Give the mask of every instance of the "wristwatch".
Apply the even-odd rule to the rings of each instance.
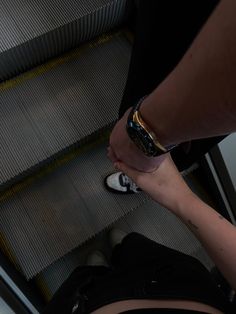
[[[130,138],[136,145],[146,156],[153,157],[159,156],[168,152],[178,145],[171,145],[164,147],[158,140],[156,135],[147,124],[143,119],[139,111],[140,106],[145,98],[146,97],[142,97],[138,102],[132,109],[128,117],[126,127],[127,132]]]

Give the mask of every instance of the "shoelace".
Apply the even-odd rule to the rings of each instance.
[[[137,185],[126,175],[122,173],[121,176],[122,182],[124,186],[129,186],[129,187],[132,191],[137,192],[139,189]]]

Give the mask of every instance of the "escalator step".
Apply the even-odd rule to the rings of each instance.
[[[106,191],[103,185],[103,178],[114,169],[106,156],[106,145],[101,145],[96,148],[82,154],[74,160],[60,168],[55,172],[37,181],[29,187],[17,193],[10,199],[0,204],[1,219],[0,220],[0,229],[5,239],[7,247],[11,249],[13,255],[20,268],[27,279],[31,278],[40,272],[45,268],[75,248],[94,236],[125,215],[147,201],[147,197],[141,194],[136,196],[128,195],[122,199],[118,196]]]
[[[105,35],[90,43],[85,45],[78,49],[16,79],[0,85],[0,190],[19,179],[47,161],[52,159],[57,154],[64,151],[92,133],[108,125],[118,117],[118,110],[127,77],[131,47],[123,33],[119,32],[112,35]]]
[[[34,0],[30,1],[14,0],[3,0],[0,4],[0,81],[4,81],[48,60],[48,59],[59,55],[68,50],[77,46],[83,41],[92,39],[93,37],[103,33],[120,24],[125,16],[126,0],[98,0],[94,1],[80,0],[52,0],[48,1],[44,0]]]
[[[184,224],[174,215],[153,201],[149,199],[135,210],[130,212],[113,225],[112,227],[123,230],[128,233],[133,232],[137,232],[159,243],[195,257],[203,263],[208,270],[212,270],[214,264],[207,254],[200,243]],[[77,266],[85,265],[86,258],[91,251],[100,250],[109,258],[111,253],[111,249],[109,246],[108,234],[104,232],[83,246],[74,250],[47,268],[38,275],[35,278],[36,283],[47,301],[49,301],[57,290]],[[120,201],[124,201],[124,196],[120,196]]]

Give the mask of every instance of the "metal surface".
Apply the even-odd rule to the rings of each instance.
[[[7,314],[15,314],[8,304],[4,301],[2,297],[0,295],[0,308],[2,312],[2,313]]]
[[[219,176],[218,170],[213,163],[212,158],[209,154],[206,154],[205,157],[208,165],[210,169],[212,175],[214,179],[216,185],[225,207],[228,214],[232,223],[236,225],[236,220],[232,210],[232,208],[224,186],[222,186],[222,181],[220,177]],[[223,175],[227,174],[224,171]],[[214,151],[216,150],[213,150],[213,157],[214,155]],[[214,157],[213,158],[214,160]],[[222,176],[222,173],[221,174]]]
[[[48,266],[72,250],[93,237],[134,210],[136,210],[122,222],[127,226],[129,231],[135,230],[159,242],[187,253],[200,256],[205,264],[210,265],[200,244],[185,226],[172,214],[150,200],[143,194],[122,196],[107,192],[103,185],[103,178],[114,169],[106,156],[106,145],[95,148],[79,157],[54,173],[36,182],[30,187],[19,193],[12,199],[0,205],[1,218],[0,223],[0,228],[8,247],[27,279],[31,278]]]
[[[221,142],[218,145],[220,151],[226,167],[228,174],[229,175],[234,189],[235,194],[236,196],[236,133],[234,133],[228,136]]]
[[[157,242],[195,257],[201,261],[210,271],[214,265],[210,258],[208,256],[200,243],[184,224],[173,214],[153,201],[149,199],[143,194],[144,202],[135,210],[130,212],[114,224],[113,227],[123,230],[129,233],[134,231],[140,233]],[[89,253],[96,250],[100,250],[109,257],[111,249],[109,246],[109,239],[108,234],[103,233],[100,237],[98,237],[84,246],[76,249],[46,269],[36,277],[36,282],[47,299],[50,299],[63,282],[64,282],[73,270],[80,265],[85,265],[86,259]],[[118,196],[120,202],[126,202],[126,196]],[[193,185],[192,179],[188,179],[189,184]]]
[[[128,196],[124,199],[106,191],[103,186],[103,177],[113,169],[106,156],[106,145],[82,155],[67,165],[59,169],[54,173],[40,180],[25,190],[15,195],[15,197],[0,205],[0,229],[7,245],[26,278],[31,278],[55,261],[79,245],[83,243],[97,234],[129,212],[142,204],[146,199],[143,195],[133,196]]]
[[[93,42],[77,51],[72,53],[72,57],[65,58],[65,62],[60,60],[59,65],[54,67],[49,70],[42,68],[41,74],[30,79],[26,79],[9,89],[0,90],[0,188],[9,181],[13,180],[50,159],[56,154],[68,148],[99,129],[109,124],[117,118],[118,110],[126,80],[128,70],[131,47],[127,40],[119,33],[112,36],[108,36]]]
[[[29,300],[22,292],[12,279],[5,271],[1,266],[0,269],[0,280],[1,278],[0,286],[0,290],[4,288],[2,287],[6,287],[5,290],[7,291],[9,303],[8,305],[12,305],[15,310],[14,312],[8,307],[6,303],[4,304],[3,300],[0,299],[0,309],[1,313],[5,314],[16,313],[22,313],[27,314],[25,313],[39,314],[39,312]],[[3,296],[2,293],[1,296]]]
[[[31,68],[36,65],[44,62],[50,58],[58,55],[69,49],[75,47],[82,42],[102,33],[121,23],[125,14],[126,0],[98,0],[94,1],[78,0],[53,0],[49,1],[43,0],[24,1],[20,0],[3,0],[0,4],[0,81],[3,81]]]

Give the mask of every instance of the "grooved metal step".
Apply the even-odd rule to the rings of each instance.
[[[0,82],[6,80],[35,66],[44,62],[49,59],[77,46],[82,42],[109,30],[114,27],[121,24],[124,18],[126,10],[126,0],[96,0],[92,1],[82,0],[34,0],[30,1],[18,0],[2,0],[0,3]]]
[[[197,239],[181,221],[173,214],[150,199],[148,199],[136,209],[128,213],[128,214],[112,225],[112,228],[117,228],[123,230],[128,233],[133,232],[137,232],[157,242],[192,256],[201,261],[208,270],[212,270],[214,264],[207,254],[205,250]],[[47,300],[50,300],[56,291],[72,272],[76,267],[87,264],[86,263],[87,256],[93,251],[98,250],[102,251],[105,256],[109,257],[111,253],[111,249],[107,232],[104,232],[98,236],[87,244],[74,250],[40,273],[35,279],[38,286]],[[126,196],[119,196],[120,203],[121,202],[125,201]],[[193,184],[190,178],[189,185]]]
[[[98,130],[105,127],[117,119],[119,108],[127,76],[131,49],[131,45],[123,34],[119,32],[112,35],[105,35],[90,43],[85,45],[70,53],[16,79],[0,85],[0,190],[34,170],[49,160],[53,160],[54,156],[63,152]]]
[[[123,199],[118,196],[106,191],[103,185],[103,180],[106,175],[114,170],[111,163],[106,156],[107,151],[106,149],[107,145],[102,145],[83,154],[63,167],[59,168],[56,172],[38,180],[33,184],[27,188],[17,193],[8,200],[0,204],[0,236],[2,244],[15,261],[16,267],[20,268],[25,276],[29,279],[82,243],[93,237],[97,234],[129,212],[142,204],[147,199],[142,195],[133,196],[131,195]]]

